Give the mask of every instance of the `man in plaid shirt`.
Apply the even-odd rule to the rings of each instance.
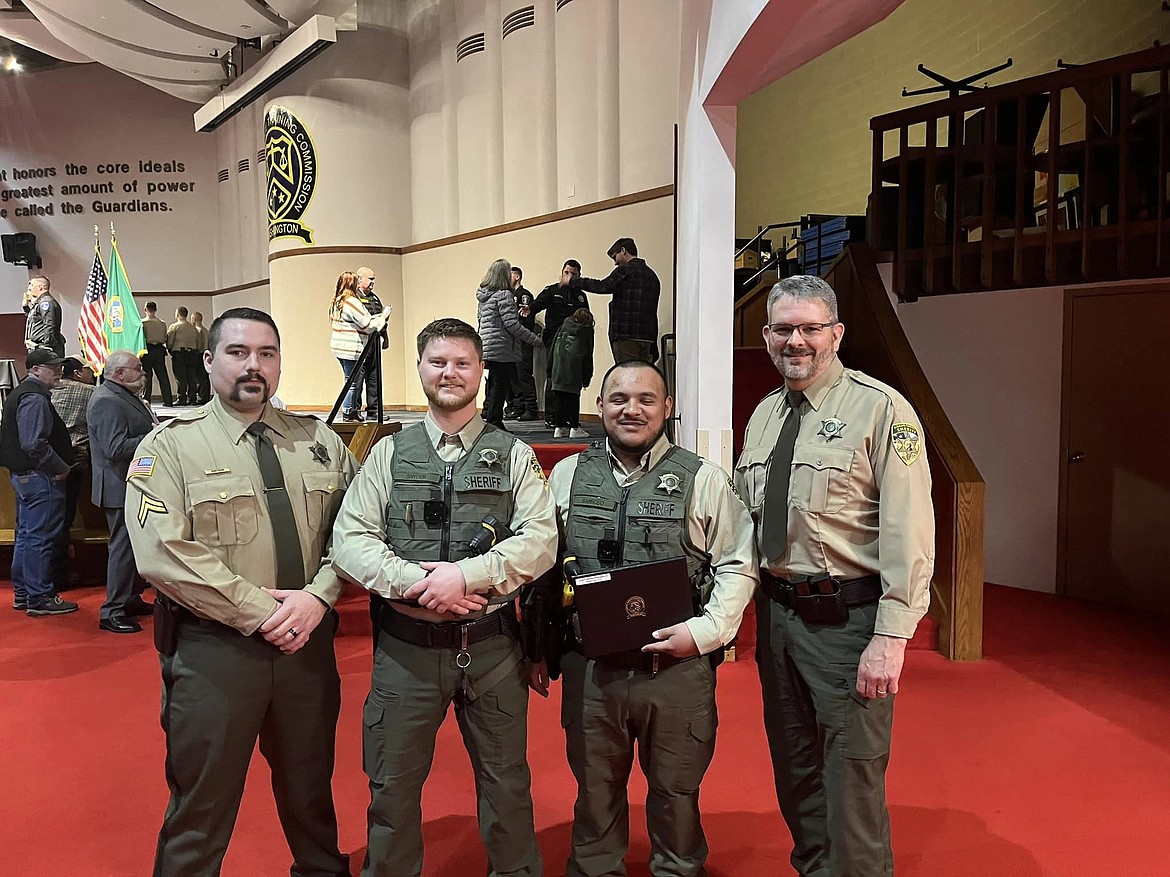
[[[87,405],[94,392],[95,377],[91,367],[74,357],[67,357],[63,362],[63,374],[60,383],[51,389],[51,403],[66,425],[75,456],[75,463],[65,481],[65,526],[51,559],[51,579],[58,590],[67,586],[70,530],[76,511],[78,497],[89,467],[89,437],[86,416]]]
[[[615,364],[630,360],[639,360],[654,364],[658,357],[656,341],[658,334],[657,310],[660,293],[660,279],[644,260],[637,257],[637,248],[633,238],[620,238],[612,245],[607,254],[614,261],[615,269],[604,279],[579,278],[573,285],[591,293],[612,295],[609,312],[609,336]]]

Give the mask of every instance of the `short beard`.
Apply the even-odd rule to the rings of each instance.
[[[463,396],[455,398],[439,396],[439,388],[424,387],[424,392],[431,405],[442,411],[457,411],[474,402],[478,389],[469,393],[465,392]]]
[[[774,365],[784,378],[789,381],[803,381],[808,380],[820,372],[831,360],[835,356],[835,352],[831,348],[818,352],[814,352],[806,365],[799,365],[786,361],[783,354],[789,349],[786,347],[772,357]]]

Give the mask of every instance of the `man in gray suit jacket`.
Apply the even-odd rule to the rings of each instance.
[[[158,422],[141,397],[146,377],[140,360],[130,351],[119,350],[111,353],[106,363],[103,384],[95,390],[87,408],[92,474],[92,502],[105,511],[110,532],[107,574],[107,598],[100,610],[99,628],[116,633],[136,633],[143,629],[131,616],[150,613],[150,608],[139,596],[145,584],[138,575],[125,523],[125,487],[128,474],[149,477],[154,460],[135,460],[135,453],[140,442]]]

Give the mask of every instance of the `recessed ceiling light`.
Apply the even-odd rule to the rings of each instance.
[[[251,29],[251,26],[246,24],[241,24],[240,27],[243,30]]]

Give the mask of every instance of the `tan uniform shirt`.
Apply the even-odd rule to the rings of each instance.
[[[394,444],[392,435],[376,444],[351,486],[335,522],[333,566],[339,574],[386,599],[401,600],[406,590],[427,575],[419,564],[397,556],[385,542],[384,509],[393,489],[392,467]],[[491,548],[486,554],[457,561],[466,580],[466,592],[492,596],[509,594],[547,572],[555,563],[557,544],[555,514],[545,477],[532,449],[521,441],[515,441],[510,456],[514,513],[508,524],[514,535]],[[422,424],[439,457],[449,463],[461,458],[484,430],[484,422],[478,414],[457,434],[445,435],[428,412]],[[434,622],[475,619],[479,614],[464,616],[437,612],[400,602],[393,608],[411,617]],[[498,604],[486,608],[494,612]]]
[[[196,349],[200,352],[208,350],[209,330],[205,327],[201,326],[197,326],[197,340]]]
[[[140,444],[127,481],[126,521],[139,572],[160,591],[199,616],[217,620],[250,636],[277,607],[278,602],[259,589],[277,587],[275,543],[256,452],[256,440],[245,432],[250,422],[215,397],[210,403],[158,426]],[[339,436],[317,418],[289,414],[267,406],[262,417],[277,452],[300,537],[308,590],[332,606],[344,586],[325,556],[332,523],[345,489],[356,473],[357,464]]]
[[[166,338],[168,348],[173,351],[180,349],[198,349],[198,331],[193,324],[185,320],[178,320],[169,327]]]
[[[921,424],[907,401],[890,387],[858,371],[846,369],[837,360],[804,392],[809,405],[799,427],[789,488],[787,530],[789,547],[783,557],[765,558],[758,542],[762,567],[783,579],[826,572],[845,580],[880,573],[883,589],[874,632],[908,639],[927,610],[935,550],[930,474],[924,450]],[[747,503],[758,525],[771,510],[763,508],[770,459],[784,420],[790,411],[784,392],[766,396],[750,418],[735,476],[738,492]]]
[[[702,655],[729,643],[737,632],[745,609],[758,582],[758,569],[752,537],[752,522],[748,510],[736,495],[725,471],[713,463],[705,460],[696,475],[690,506],[686,518],[690,541],[699,553],[689,546],[683,545],[685,552],[710,565],[715,578],[711,596],[701,615],[686,622]],[[566,525],[572,484],[579,454],[560,461],[553,470],[550,481],[562,533]],[[610,461],[615,480],[621,488],[636,483],[659,462],[672,446],[664,435],[643,457],[640,467],[630,472],[610,453]]]
[[[166,324],[156,316],[154,317],[147,317],[142,320],[142,325],[145,343],[150,344],[165,344],[167,340],[168,329]]]

